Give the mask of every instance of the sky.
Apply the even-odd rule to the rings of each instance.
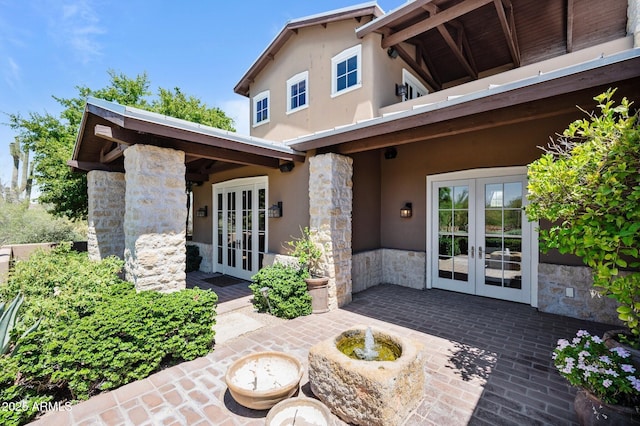
[[[155,95],[159,87],[167,89],[180,88],[183,93],[197,97],[210,107],[219,107],[234,120],[237,132],[249,134],[249,100],[233,92],[234,86],[289,20],[363,3],[365,0],[281,0],[261,1],[189,0],[185,1],[165,0],[0,0],[0,181],[7,186],[10,182],[12,162],[8,144],[14,140],[15,132],[7,126],[8,114],[18,113],[28,117],[30,112],[49,113],[58,116],[63,107],[52,97],[69,98],[78,96],[77,85],[99,90],[109,84],[108,69],[132,78],[146,72],[150,82],[150,89]],[[378,0],[378,5],[386,12],[401,6],[406,0]]]

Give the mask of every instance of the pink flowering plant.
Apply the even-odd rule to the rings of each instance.
[[[560,374],[564,377],[574,386],[583,388],[607,404],[628,406],[633,407],[640,406],[640,380],[636,369],[631,360],[631,355],[629,351],[621,347],[608,348],[602,339],[596,336],[591,336],[586,330],[580,330],[572,340],[560,339],[552,356],[554,363]]]

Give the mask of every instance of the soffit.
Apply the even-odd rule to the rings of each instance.
[[[94,98],[88,99],[72,157],[68,164],[76,171],[103,170],[124,172],[124,151],[129,146],[135,144],[144,144],[184,151],[188,180],[197,181],[205,181],[211,173],[246,165],[256,165],[274,168],[278,167],[281,161],[304,161],[304,154],[289,147],[270,141],[238,134],[134,108],[122,106],[118,104]]]
[[[416,54],[411,58],[421,69],[433,91],[459,84],[484,76],[536,62],[624,36],[626,32],[626,18],[627,0],[612,0],[605,2],[598,0],[415,0],[357,29],[356,33],[360,38],[374,32],[382,35],[381,48],[397,48],[402,52],[405,43],[415,46]]]

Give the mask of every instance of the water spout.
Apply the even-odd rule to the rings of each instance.
[[[364,360],[368,361],[376,359],[378,356],[378,352],[375,348],[375,339],[371,327],[368,327],[365,332],[364,345],[364,349],[356,348],[355,347],[354,352],[358,358]]]

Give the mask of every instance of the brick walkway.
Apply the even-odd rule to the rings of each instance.
[[[372,325],[415,338],[425,344],[425,367],[426,382],[423,401],[407,418],[405,425],[574,425],[576,421],[572,402],[575,393],[557,373],[551,362],[550,354],[558,338],[572,337],[580,327],[600,335],[611,326],[540,313],[525,305],[437,290],[421,291],[390,285],[381,285],[355,295],[352,303],[339,310],[269,325],[216,346],[210,355],[162,371],[145,379],[99,395],[66,411],[51,411],[34,425],[263,425],[266,412],[250,410],[238,405],[231,397],[224,382],[224,375],[229,365],[241,356],[257,351],[276,350],[296,355],[306,367],[308,351],[312,345],[357,324]],[[234,286],[215,289],[220,298],[219,321],[224,321],[224,313],[250,305],[249,291],[243,283]],[[203,274],[189,274],[190,285],[202,285]],[[302,381],[302,392],[310,396],[306,373]]]

